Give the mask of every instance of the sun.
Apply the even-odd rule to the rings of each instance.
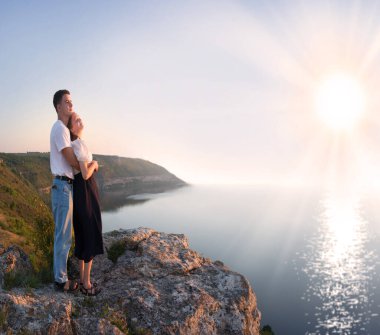
[[[364,111],[365,100],[364,93],[358,81],[346,74],[342,73],[335,73],[325,78],[320,84],[316,91],[316,102],[315,100],[317,114],[328,126],[335,130],[348,130],[353,128],[357,123],[361,117]]]

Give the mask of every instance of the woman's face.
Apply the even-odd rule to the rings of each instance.
[[[79,136],[82,131],[84,127],[84,126],[80,117],[77,113],[73,112],[71,118],[71,132],[77,136]]]

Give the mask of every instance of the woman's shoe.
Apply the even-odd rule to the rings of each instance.
[[[91,285],[95,287],[96,287],[99,285],[95,282],[90,282]],[[81,282],[80,282],[79,286],[80,284],[80,288],[82,288],[84,284]]]
[[[94,285],[93,284],[90,288],[86,289],[82,283],[82,285],[80,289],[83,294],[87,296],[94,296],[98,295],[101,291],[101,289]]]

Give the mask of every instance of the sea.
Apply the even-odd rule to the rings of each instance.
[[[161,232],[186,234],[191,248],[214,260],[220,260],[231,269],[244,275],[249,281],[257,297],[258,307],[262,314],[261,326],[270,325],[276,335],[320,334],[380,334],[380,193],[342,190],[319,190],[270,186],[241,186],[193,185],[159,194],[142,194],[126,198],[124,204],[111,210],[103,209],[103,232],[122,228],[149,227]]]

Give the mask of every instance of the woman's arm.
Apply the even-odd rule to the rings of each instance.
[[[98,169],[98,162],[94,160],[95,161],[89,162],[91,163],[83,162],[79,162],[81,174],[82,174],[83,179],[87,180],[88,179],[93,175],[94,171],[97,171]]]

